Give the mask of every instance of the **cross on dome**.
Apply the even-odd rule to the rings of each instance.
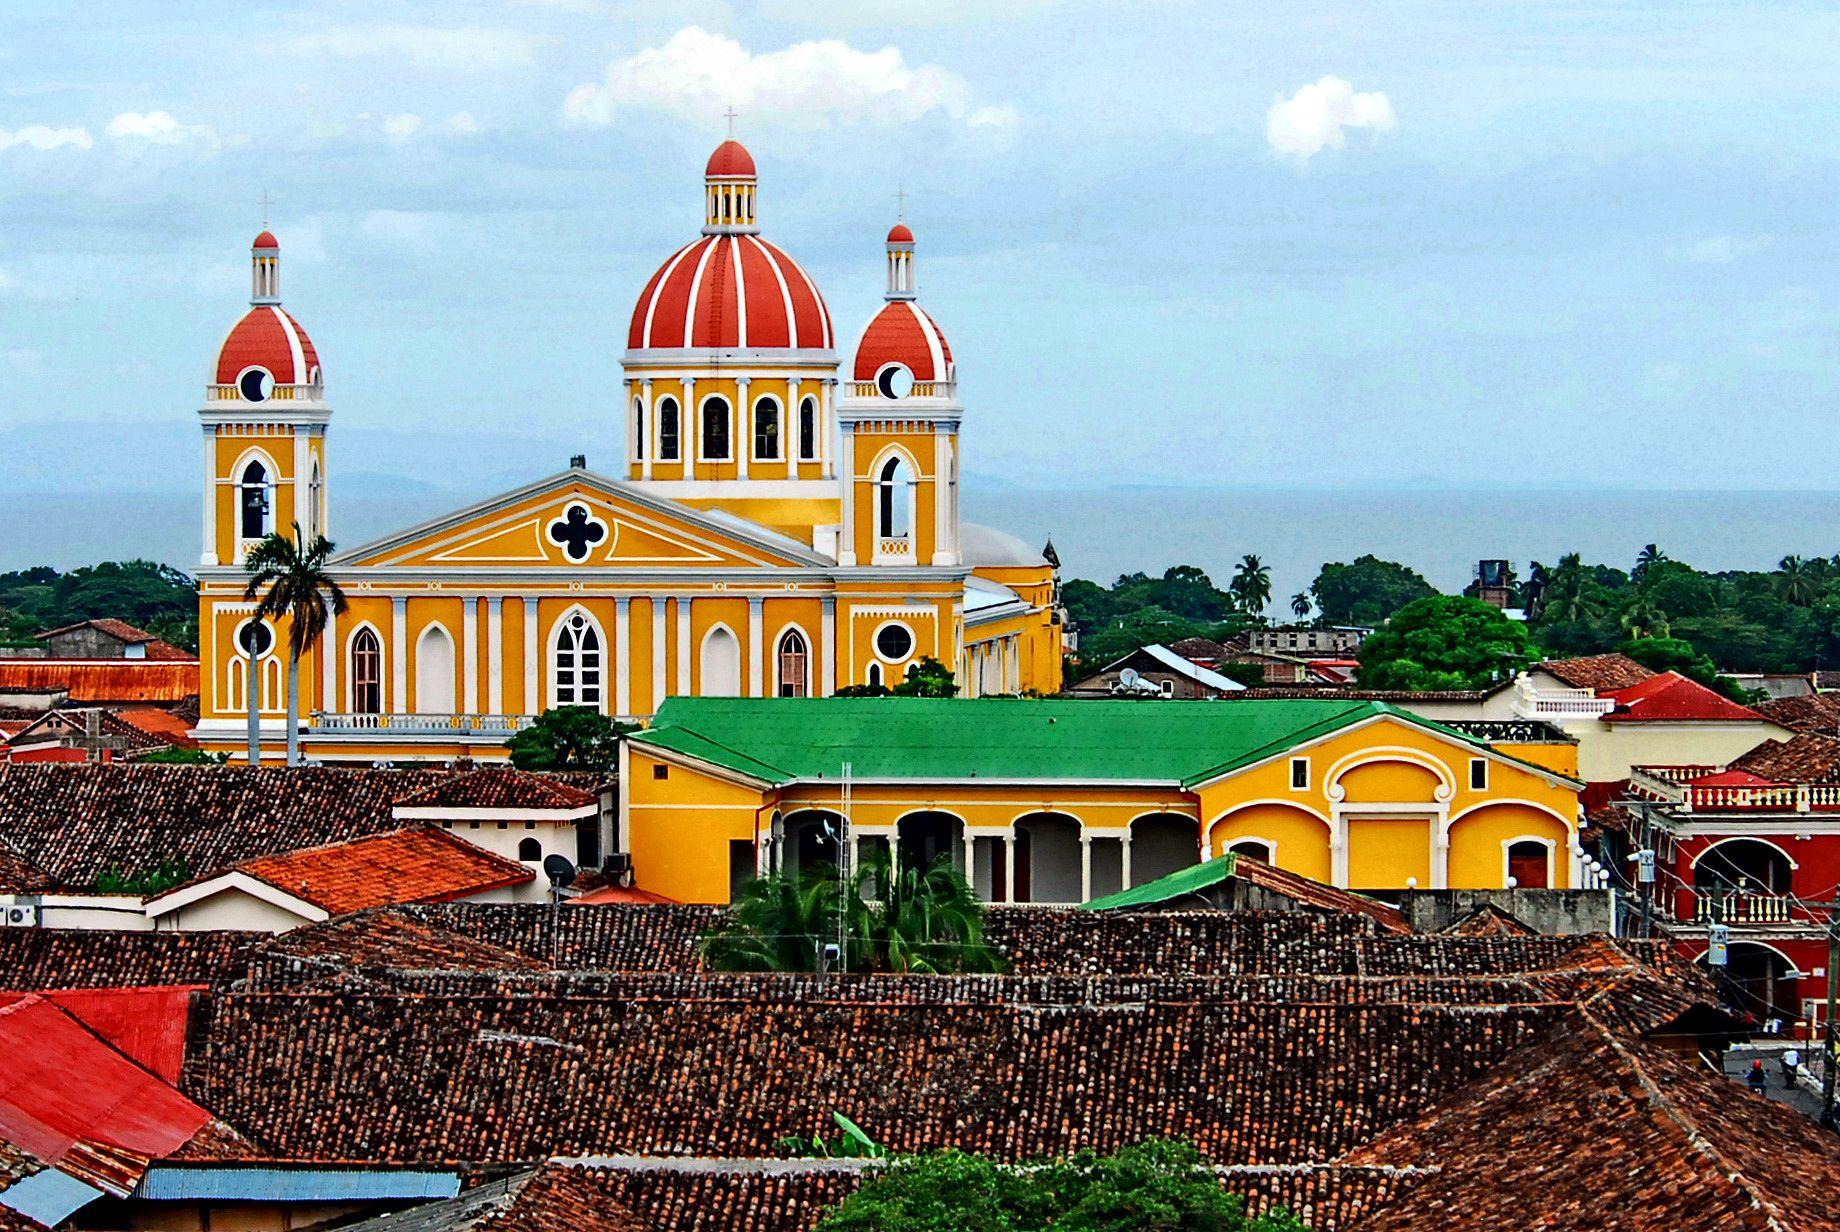
[[[727,122],[727,136],[732,139],[734,137],[735,123],[738,113],[731,103],[723,113]]]

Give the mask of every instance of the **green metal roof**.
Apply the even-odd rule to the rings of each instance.
[[[1144,884],[1081,904],[1083,909],[1095,911],[1156,905],[1203,891],[1232,877],[1238,857],[1235,853],[1229,852],[1210,860],[1189,866]]]
[[[1477,739],[1380,702],[1325,699],[1238,700],[1230,702],[891,698],[751,699],[685,697],[666,700],[649,729],[632,737],[636,743],[669,750],[776,784],[803,779],[836,779],[847,760],[856,779],[1141,782],[1193,785],[1376,716],[1388,715],[1477,747],[1487,747]]]

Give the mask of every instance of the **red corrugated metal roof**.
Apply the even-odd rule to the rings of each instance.
[[[81,703],[118,702],[175,703],[199,694],[199,663],[194,658],[181,661],[153,660],[80,660],[0,659],[0,691],[45,692],[67,689],[70,701]]]
[[[98,1036],[168,1083],[177,1086],[183,1061],[192,994],[207,987],[203,985],[73,989],[44,993],[67,1013],[73,1015]]]
[[[1764,722],[1761,715],[1676,672],[1665,672],[1628,687],[1598,694],[1615,701],[1615,709],[1602,719],[1606,722],[1631,721],[1749,721]]]

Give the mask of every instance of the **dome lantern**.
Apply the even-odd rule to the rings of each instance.
[[[707,235],[757,234],[759,230],[755,215],[756,169],[752,157],[742,145],[731,137],[723,142],[712,154],[706,167],[706,217],[703,233]]]
[[[887,235],[887,287],[885,298],[890,301],[913,300],[916,296],[913,272],[914,236],[904,222],[898,222]]]
[[[251,249],[252,269],[252,292],[250,301],[252,305],[276,305],[280,304],[278,239],[266,229],[256,237]]]

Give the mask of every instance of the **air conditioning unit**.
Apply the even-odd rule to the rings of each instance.
[[[39,909],[37,905],[10,904],[0,908],[0,925],[7,927],[29,928],[38,926],[39,920]]]

